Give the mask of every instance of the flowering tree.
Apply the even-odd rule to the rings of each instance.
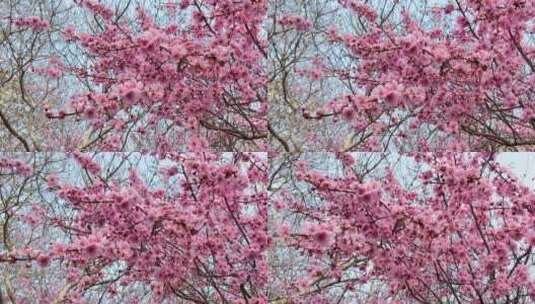
[[[304,162],[295,163],[295,178],[314,194],[303,197],[298,192],[299,187],[288,187],[274,199],[281,214],[278,235],[304,265],[296,270],[302,275],[298,281],[279,283],[278,298],[303,303],[314,301],[329,303],[358,297],[360,293],[376,293],[373,300],[379,303],[398,301],[412,303],[528,303],[535,298],[534,282],[530,274],[534,269],[532,248],[535,244],[533,229],[533,201],[535,197],[533,190],[521,184],[508,169],[498,164],[492,155],[476,154],[449,154],[416,154],[411,158],[421,169],[411,187],[402,185],[388,168],[381,179],[359,175],[352,169],[354,160],[350,154],[338,155],[344,167],[340,175],[335,176],[312,169]]]
[[[283,108],[292,108],[295,115],[311,120],[328,120],[330,129],[341,128],[347,133],[335,138],[327,138],[318,132],[298,135],[319,138],[313,142],[321,146],[307,149],[326,148],[336,150],[385,150],[393,145],[403,151],[443,149],[461,151],[508,149],[532,150],[534,136],[532,99],[533,95],[534,63],[532,42],[534,5],[532,1],[448,1],[443,4],[429,4],[423,8],[411,6],[411,1],[385,1],[380,3],[348,0],[319,6],[308,3],[302,6],[296,4],[280,11],[290,16],[274,20],[274,32],[283,38],[273,41],[275,68],[281,64],[279,51],[289,50],[296,60],[286,64],[274,86],[283,85]],[[353,13],[347,22],[330,22],[340,19],[342,8]],[[310,99],[320,97],[321,103]],[[335,92],[324,90],[332,87]],[[317,90],[316,96],[310,94]],[[301,85],[287,86],[292,83]]]
[[[133,302],[150,300],[155,303],[179,301],[201,303],[257,303],[265,298],[264,287],[266,280],[267,268],[264,253],[270,242],[266,227],[267,208],[265,186],[267,164],[265,156],[259,153],[233,154],[172,154],[159,167],[159,172],[152,173],[152,179],[160,177],[152,188],[139,176],[148,169],[120,167],[133,159],[116,154],[107,154],[99,158],[93,158],[87,154],[76,153],[72,156],[82,170],[85,181],[81,184],[63,181],[60,175],[50,174],[40,185],[46,188],[52,202],[49,210],[41,203],[32,203],[33,209],[28,213],[19,212],[13,216],[25,218],[27,225],[36,231],[48,231],[48,242],[38,242],[29,247],[7,247],[0,258],[4,262],[34,262],[41,270],[51,269],[57,285],[34,295],[11,289],[12,298],[33,302],[78,303],[86,301]],[[12,174],[31,174],[26,165],[18,160],[3,160],[0,165]],[[110,158],[116,158],[113,166],[102,167],[101,163]],[[26,281],[24,285],[30,286],[39,282]],[[14,279],[22,285],[22,275]],[[65,208],[64,212],[52,212],[59,208]],[[50,229],[57,232],[55,238]]]
[[[67,142],[63,125],[47,119],[45,115],[45,105],[58,105],[65,99],[59,91],[65,92],[62,87],[66,84],[58,80],[57,69],[52,69],[55,56],[59,50],[64,50],[57,41],[62,27],[61,23],[69,19],[70,7],[61,1],[53,0],[48,1],[24,0],[16,1],[1,1],[0,6],[0,142],[0,151],[32,151],[55,150],[59,149],[58,143]],[[71,126],[70,131],[72,135],[74,127]],[[55,139],[63,137],[62,141]]]
[[[0,290],[3,303],[46,302],[42,296],[59,290],[63,281],[61,272],[56,269],[49,268],[45,272],[39,267],[32,267],[32,258],[27,256],[34,254],[34,250],[46,246],[47,242],[53,238],[54,232],[47,229],[46,224],[36,227],[30,225],[41,215],[43,210],[61,212],[61,208],[48,209],[49,205],[43,194],[46,173],[48,167],[53,167],[53,163],[61,161],[61,157],[53,157],[44,153],[35,158],[33,154],[20,154],[12,155],[3,153],[0,157],[0,231],[1,235],[0,252],[0,271],[1,277]],[[22,255],[8,256],[21,250]]]
[[[57,67],[73,74],[91,86],[91,90],[83,90],[75,94],[68,105],[61,109],[46,109],[48,117],[62,119],[72,115],[90,124],[90,129],[80,140],[79,149],[97,148],[101,150],[145,149],[171,151],[173,146],[182,150],[195,151],[211,148],[222,149],[260,150],[264,148],[266,135],[266,118],[265,79],[263,69],[263,63],[265,43],[260,31],[266,7],[264,1],[181,1],[180,5],[166,4],[168,12],[164,20],[156,20],[141,6],[137,7],[134,24],[121,20],[109,7],[95,1],[75,1],[90,12],[97,21],[98,29],[95,33],[86,33],[71,26],[64,29],[65,40],[80,46],[84,55],[90,58],[90,67]]]
[[[535,190],[499,161],[498,150],[532,150],[535,146],[535,51],[533,42],[535,2],[524,0],[108,0],[0,0],[0,303],[285,303],[440,303],[519,304],[535,302],[533,209]]]

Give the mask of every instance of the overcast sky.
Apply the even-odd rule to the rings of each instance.
[[[499,162],[511,168],[518,178],[521,178],[524,183],[532,188],[535,188],[535,153],[523,152],[510,152],[506,153],[500,153],[497,158]]]

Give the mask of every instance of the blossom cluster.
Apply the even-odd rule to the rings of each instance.
[[[16,19],[13,24],[17,27],[21,28],[28,27],[32,29],[34,31],[38,32],[46,30],[50,25],[49,22],[37,16],[29,16],[31,17],[27,17]]]
[[[121,142],[127,141],[132,129],[147,142],[137,141],[143,146],[156,145],[160,139],[178,144],[186,151],[189,144],[194,147],[221,140],[221,136],[231,139],[261,142],[266,136],[266,117],[267,106],[263,91],[266,83],[262,63],[265,53],[265,42],[260,32],[265,6],[263,1],[244,2],[239,4],[233,1],[208,2],[198,9],[184,4],[179,9],[192,16],[191,24],[185,25],[171,19],[167,25],[159,25],[141,6],[137,10],[137,26],[113,23],[110,10],[95,1],[79,1],[81,5],[97,16],[102,18],[105,25],[102,32],[82,33],[71,27],[65,28],[64,35],[69,42],[78,44],[87,54],[96,59],[89,69],[70,71],[95,85],[108,88],[103,92],[87,91],[73,95],[70,104],[61,111],[80,117],[90,123],[94,129],[111,128]],[[63,119],[66,115],[56,115],[51,111],[49,117]],[[169,125],[171,131],[158,129],[163,124]],[[108,146],[104,140],[99,142],[101,150]]]
[[[226,290],[219,294],[207,295],[211,298],[239,303],[245,298],[258,302],[266,296],[261,292],[267,280],[267,266],[264,254],[271,242],[267,229],[267,194],[263,185],[266,181],[266,157],[259,153],[235,154],[231,164],[220,154],[193,153],[167,155],[175,163],[171,166],[167,165],[160,171],[168,176],[166,188],[150,188],[136,170],[130,168],[126,184],[103,182],[100,168],[88,154],[74,152],[73,157],[96,181],[91,185],[80,187],[67,181],[61,182],[57,176],[51,175],[48,179],[49,189],[75,211],[74,217],[69,219],[45,214],[43,221],[51,221],[60,229],[71,232],[71,240],[67,243],[61,241],[53,243],[49,250],[28,254],[40,266],[46,268],[55,260],[67,261],[72,269],[67,279],[80,283],[69,296],[73,299],[77,297],[77,293],[99,282],[108,270],[115,269],[120,276],[109,288],[115,289],[132,284],[143,284],[152,290],[152,301],[161,301],[172,296],[176,290],[189,290],[194,293],[196,288],[217,288],[224,285]],[[93,269],[89,274],[82,269]],[[125,265],[116,269],[119,263]]]
[[[0,175],[15,174],[22,174],[20,175],[28,176],[32,174],[33,170],[33,168],[28,164],[21,160],[17,159],[7,158],[4,157],[0,158]]]
[[[418,154],[413,158],[416,163],[426,164],[429,169],[422,172],[418,178],[423,188],[417,191],[407,190],[389,170],[381,180],[362,181],[349,170],[341,177],[334,178],[303,166],[296,168],[296,177],[310,185],[313,192],[325,202],[317,206],[289,198],[285,207],[297,216],[304,215],[302,225],[310,227],[303,230],[282,231],[288,245],[310,257],[308,275],[302,279],[300,288],[311,289],[321,286],[342,285],[352,280],[366,282],[377,279],[386,283],[388,297],[415,298],[424,302],[457,297],[468,300],[505,299],[520,289],[535,298],[535,282],[529,274],[532,265],[526,262],[535,243],[532,220],[535,191],[521,184],[506,168],[497,164],[491,156],[452,154]]]
[[[425,27],[419,26],[410,11],[400,11],[400,27],[384,26],[379,13],[373,6],[359,1],[340,1],[342,5],[366,22],[366,32],[358,35],[346,33],[344,29],[333,29],[326,34],[333,47],[341,46],[355,61],[354,69],[348,70],[332,66],[320,79],[336,76],[340,81],[349,82],[354,89],[350,94],[340,94],[329,103],[318,107],[312,112],[307,111],[307,118],[323,119],[334,116],[342,118],[356,134],[362,134],[368,139],[357,146],[366,150],[379,149],[381,142],[376,138],[395,138],[391,142],[405,150],[433,150],[441,149],[461,151],[485,150],[489,146],[521,146],[529,149],[535,135],[532,124],[533,114],[532,91],[535,69],[532,56],[532,47],[527,43],[535,9],[533,2],[515,1],[497,1],[482,6],[479,1],[463,1],[462,5],[449,4],[434,7],[433,12],[434,21]],[[431,130],[437,142],[417,137],[424,129]],[[336,150],[344,148],[335,145]]]
[[[285,16],[278,21],[279,24],[290,28],[293,28],[299,31],[306,31],[312,28],[312,22],[299,16],[292,16],[288,15],[290,16]]]

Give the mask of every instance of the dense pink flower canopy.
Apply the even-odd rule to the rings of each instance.
[[[283,206],[281,212],[291,214],[301,221],[300,228],[290,230],[284,226],[278,233],[290,247],[308,257],[308,265],[299,281],[283,286],[286,290],[295,289],[295,302],[305,303],[327,297],[328,293],[318,291],[324,289],[355,290],[359,284],[379,280],[385,283],[386,291],[377,300],[410,298],[419,303],[442,303],[446,301],[461,303],[486,303],[514,298],[535,300],[535,282],[532,277],[532,250],[535,239],[533,223],[535,192],[522,184],[504,167],[498,164],[491,155],[439,154],[416,154],[412,159],[427,168],[418,175],[415,190],[407,190],[389,170],[381,180],[363,180],[349,169],[339,178],[308,168],[306,164],[296,166],[296,179],[309,185],[309,191],[322,200],[320,204],[304,201],[288,192],[277,198]],[[351,155],[342,155],[347,160]]]
[[[42,295],[42,301],[55,301],[82,302],[84,294],[105,283],[107,298],[112,301],[118,290],[138,283],[152,291],[151,301],[156,304],[173,297],[194,302],[242,303],[244,299],[253,303],[265,299],[264,288],[267,278],[265,252],[271,241],[267,231],[267,194],[265,184],[267,177],[267,158],[261,153],[220,154],[194,153],[168,155],[166,163],[160,169],[162,187],[150,188],[135,169],[129,169],[124,182],[107,179],[104,172],[89,154],[74,153],[73,158],[93,182],[86,186],[75,185],[54,175],[48,175],[47,188],[73,212],[71,216],[42,213],[38,216],[32,215],[31,225],[37,226],[49,223],[58,230],[70,234],[69,239],[55,241],[49,244],[47,249],[17,249],[1,258],[6,261],[35,260],[40,267],[45,268],[60,264],[68,269],[66,280],[72,284],[62,299]],[[129,301],[141,301],[140,295],[133,294]]]
[[[338,3],[353,15],[360,31],[354,33],[349,25],[319,19],[330,11],[326,8],[314,18],[305,11],[301,17],[293,15],[280,19],[279,23],[287,28],[292,23],[295,31],[291,37],[316,41],[322,36],[324,47],[317,46],[318,58],[306,61],[306,69],[313,71],[304,77],[296,77],[295,83],[303,82],[303,78],[308,78],[311,86],[323,87],[330,81],[337,81],[332,92],[321,92],[331,97],[329,102],[317,104],[307,94],[313,90],[291,88],[286,76],[280,80],[286,87],[283,98],[287,104],[293,94],[307,100],[302,104],[304,119],[329,121],[321,126],[341,125],[352,134],[352,141],[345,142],[346,136],[331,139],[317,131],[304,130],[302,134],[317,138],[312,144],[304,144],[311,150],[325,149],[344,150],[386,150],[392,145],[403,151],[424,150],[486,151],[498,148],[532,150],[535,136],[533,100],[534,96],[535,62],[532,39],[535,5],[533,1],[504,0],[490,1],[441,1],[424,5],[422,16],[417,15],[418,7],[404,6],[402,1],[385,1],[382,7],[358,0],[340,1],[331,3],[334,8]],[[326,48],[336,49],[330,57],[324,56]],[[289,56],[294,56],[304,61],[299,55],[289,52]],[[417,5],[428,1],[414,1]]]
[[[149,0],[21,0],[0,2],[0,303],[102,303],[293,304],[388,303],[535,304],[535,189],[528,162],[518,168],[501,161],[504,151],[535,151],[535,0]],[[528,160],[533,154],[512,154]]]
[[[143,7],[138,7],[135,25],[118,21],[110,8],[95,1],[82,0],[77,2],[100,20],[100,30],[95,33],[87,33],[72,27],[65,28],[64,37],[69,42],[78,44],[91,59],[90,67],[69,71],[78,77],[91,83],[100,89],[77,93],[65,109],[46,112],[50,118],[63,118],[74,115],[89,122],[95,130],[99,130],[103,139],[98,147],[102,150],[123,150],[131,133],[137,134],[153,145],[159,143],[158,149],[169,150],[164,144],[176,146],[183,150],[195,151],[209,148],[222,138],[232,141],[242,141],[255,143],[246,147],[258,150],[265,145],[267,104],[265,93],[264,61],[266,43],[260,29],[266,12],[266,1],[203,1],[202,5],[194,1],[183,1],[180,6],[169,6],[169,21],[162,24],[154,20]],[[182,18],[173,18],[180,13]],[[85,148],[87,144],[82,142],[81,147]],[[183,18],[189,19],[185,24]]]

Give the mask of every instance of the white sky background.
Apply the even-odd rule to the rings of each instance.
[[[517,178],[525,185],[535,190],[535,153],[525,152],[504,152],[497,154],[496,158],[499,163],[510,169]],[[388,156],[386,161],[383,161],[376,171],[379,174],[374,177],[379,179],[381,175],[381,168],[387,166],[393,169],[398,179],[403,185],[408,186],[414,178],[417,168],[416,164],[409,156],[393,153]],[[333,153],[320,153],[307,153],[303,158],[311,162],[313,168],[317,169],[333,177],[342,175],[340,164]],[[352,153],[355,159],[362,161],[371,157],[373,159],[379,159],[380,153],[363,153]],[[372,173],[371,177],[376,175]]]
[[[525,185],[535,190],[535,153],[525,152],[504,152],[497,154],[496,159],[499,163],[510,169],[515,176]],[[399,163],[391,163],[394,167],[396,175],[403,184],[410,183],[410,181],[414,175],[409,168],[413,167],[415,164],[413,160],[409,158],[403,157]]]
[[[535,153],[523,152],[508,152],[498,154],[497,160],[502,164],[510,168],[517,177],[526,185],[535,190]]]

